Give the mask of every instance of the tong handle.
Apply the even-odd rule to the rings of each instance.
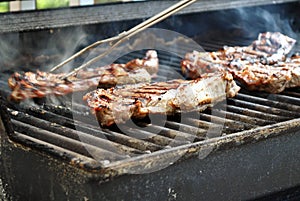
[[[127,39],[136,34],[157,23],[193,3],[198,0],[182,0],[177,3],[173,5],[159,13],[139,24],[127,31],[125,31],[116,36],[106,39],[98,41],[86,47],[73,55],[67,59],[51,69],[50,72],[52,72],[56,70],[82,54],[90,49],[95,47],[104,43],[110,43],[111,45],[108,50],[78,67],[63,77],[62,79],[65,79],[71,76],[76,73],[80,70],[87,67],[88,66],[110,53],[114,48]]]

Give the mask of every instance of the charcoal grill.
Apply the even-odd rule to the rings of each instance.
[[[42,27],[29,26],[38,21],[25,23],[20,27],[12,25],[11,29],[7,30],[2,29],[2,38],[13,39],[18,31],[18,39],[23,46],[16,45],[18,59],[7,57],[8,61],[2,61],[1,88],[1,119],[0,123],[1,135],[1,184],[4,199],[11,200],[186,200],[251,200],[255,199],[268,200],[297,200],[299,196],[300,175],[299,170],[300,148],[298,144],[300,136],[300,89],[287,90],[280,94],[272,94],[242,90],[237,96],[219,104],[216,110],[210,109],[196,115],[187,117],[182,121],[181,114],[168,117],[164,125],[150,124],[146,120],[137,122],[142,127],[138,128],[127,127],[125,133],[116,127],[101,129],[97,125],[90,123],[89,109],[85,105],[67,100],[56,102],[39,101],[16,104],[6,100],[9,90],[6,83],[7,76],[15,70],[27,70],[33,67],[38,68],[40,64],[47,65],[49,61],[62,59],[62,54],[52,53],[52,49],[59,50],[50,45],[48,54],[38,57],[42,54],[39,50],[45,43],[46,39],[53,40],[79,30],[87,30],[90,34],[77,48],[85,45],[97,37],[99,32],[108,36],[113,34],[109,28],[116,26],[123,30],[133,25],[147,15],[139,14],[133,19],[125,19],[126,24],[115,16],[109,23],[103,19],[95,24],[87,25],[88,20],[80,23],[80,28],[69,26],[78,24],[64,24],[64,21],[46,21]],[[221,4],[213,9],[212,4],[204,1],[157,25],[157,27],[173,29],[193,38],[207,51],[214,51],[225,45],[247,45],[256,38],[258,33],[265,31],[279,31],[284,32],[292,31],[299,41],[299,1],[279,2],[273,5],[258,1],[245,3],[234,1],[230,4]],[[180,72],[180,58],[159,50],[160,70],[156,80],[176,78]],[[251,28],[235,24],[245,19],[241,18],[240,12],[244,11],[255,20],[261,20],[254,14],[262,10],[277,20],[282,20],[277,27],[262,22]],[[122,63],[134,58],[143,57],[145,51],[135,51],[117,60]],[[168,5],[169,1],[153,2],[141,2],[149,6]],[[223,130],[219,136],[207,135],[210,128]],[[117,4],[108,7],[128,8],[139,4]],[[222,25],[224,17],[230,17],[232,24]],[[78,8],[74,12],[83,12],[94,7]],[[4,19],[17,17],[14,15],[3,15]],[[292,52],[300,52],[298,43]],[[291,30],[286,30],[286,23],[291,24]],[[42,63],[37,62],[37,57],[44,59]],[[29,16],[35,12],[18,14]],[[41,42],[32,44],[33,38]],[[97,161],[93,154],[98,155]]]

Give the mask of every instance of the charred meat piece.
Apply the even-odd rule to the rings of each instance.
[[[272,55],[277,54],[286,55],[291,51],[293,47],[296,42],[297,41],[287,36],[282,34],[279,32],[266,32],[264,33],[260,33],[257,40],[253,42],[252,46],[254,50],[267,53],[268,55]]]
[[[278,93],[282,92],[286,88],[300,86],[300,61],[299,56],[295,56],[287,59],[286,61],[278,62],[273,65],[267,65],[257,62],[250,62],[241,58],[232,60],[222,60],[222,52],[198,52],[194,51],[193,53],[187,53],[186,59],[181,62],[183,73],[188,77],[194,79],[200,77],[204,74],[209,73],[213,73],[225,71],[232,73],[233,77],[239,81],[247,88],[250,90],[254,90],[263,91],[271,93]]]
[[[268,32],[260,35],[257,41],[253,42],[251,46],[243,47],[224,47],[224,49],[214,52],[197,52],[187,53],[181,64],[182,71],[186,77],[193,79],[200,77],[202,74],[226,71],[232,73],[235,79],[239,80],[246,87],[251,90],[265,91],[271,93],[277,93],[281,92],[286,88],[300,86],[299,75],[300,77],[299,66],[299,55],[295,55],[290,58],[286,58],[286,54],[288,54],[295,42],[294,40],[281,34],[277,33],[272,34]],[[272,42],[268,42],[269,39]]]
[[[215,52],[205,53],[207,52],[199,53],[187,53],[184,60],[182,62],[182,70],[185,75],[186,71],[188,74],[197,73],[195,69],[195,65],[207,66],[206,72],[211,72],[216,70],[217,65],[212,66],[210,62],[224,64],[228,64],[228,62],[233,62],[237,60],[242,61],[249,64],[257,63],[272,65],[282,61],[286,61],[286,56],[291,50],[296,42],[297,41],[278,32],[273,33],[271,32],[267,32],[259,34],[258,39],[253,42],[248,46],[241,47],[237,46],[233,47],[224,46],[221,50]],[[200,75],[193,75],[192,76],[197,77]],[[188,77],[194,78],[192,77],[188,75]]]
[[[220,52],[200,52],[194,51],[191,53],[186,53],[185,57],[181,62],[181,68],[183,75],[187,78],[192,79],[196,79],[202,76],[202,74],[220,72],[218,71],[223,71],[226,66],[230,63],[230,60],[222,59],[220,58],[225,56]]]
[[[223,56],[226,56],[222,59],[241,59],[253,63],[259,63],[271,65],[275,64],[286,59],[286,55],[291,51],[296,42],[296,40],[289,37],[278,32],[268,32],[264,33],[260,33],[257,40],[253,41],[249,46],[241,47],[229,47],[225,46],[223,49]]]
[[[250,90],[264,91],[270,93],[278,93],[282,92],[286,88],[300,86],[300,82],[299,78],[300,74],[300,68],[293,65],[287,64],[283,66],[274,66],[259,64],[252,65],[245,65],[241,67],[236,68],[232,67],[228,68],[228,71],[232,73],[237,80],[238,80],[245,86]]]
[[[300,63],[299,56],[294,56],[290,58],[283,62],[279,62],[273,65],[264,65],[260,63],[256,64],[242,64],[244,63],[238,64],[239,62],[231,63],[227,69],[232,73],[234,77],[242,83],[250,90],[264,91],[271,93],[280,93],[286,88],[296,87],[300,86]]]
[[[300,85],[300,56],[298,55],[293,55],[292,57],[287,59],[286,62],[278,63],[279,64],[275,65],[276,69],[277,67],[284,68],[288,68],[290,70],[291,74],[291,80],[287,83],[286,88],[299,87]]]
[[[158,70],[158,59],[156,51],[149,50],[144,59],[135,59],[125,64],[113,64],[101,67],[89,69],[81,70],[77,74],[66,79],[61,79],[64,77],[65,73],[56,74],[38,71],[34,72],[15,72],[8,80],[8,84],[12,91],[9,99],[16,101],[20,101],[29,98],[41,98],[51,94],[56,95],[63,95],[78,91],[83,91],[95,87],[110,87],[119,84],[128,84],[150,82],[151,80],[151,75],[155,74]]]
[[[99,83],[104,86],[116,84],[147,82],[151,82],[151,77],[148,72],[144,69],[140,69],[129,71],[124,70],[124,68],[117,65],[118,64],[115,64],[104,67],[107,73],[101,74],[95,74],[91,77],[87,77],[83,78],[75,76],[70,77],[66,80],[60,79],[66,74],[55,74],[43,72],[37,70],[36,73],[30,72],[20,73],[16,72],[9,78],[8,83],[12,91],[9,97],[10,100],[17,101],[21,101],[28,98],[42,98],[48,95],[53,95],[62,96],[74,92],[79,91],[83,91],[99,85]],[[93,73],[103,73],[103,68],[99,71]]]
[[[87,94],[83,98],[91,109],[95,112],[97,118],[101,126],[109,126],[115,123],[123,123],[132,118],[143,118],[150,114],[162,114],[169,115],[180,111],[184,112],[191,111],[201,111],[228,97],[232,97],[236,95],[240,88],[236,84],[233,79],[231,74],[227,73],[220,73],[218,74],[208,74],[199,79],[191,80],[172,80],[165,82],[148,83],[133,85],[127,85],[106,89],[98,89]]]
[[[126,65],[126,69],[133,70],[137,68],[141,68],[141,67],[145,69],[149,74],[154,75],[158,72],[159,62],[158,56],[156,51],[152,50],[149,50],[146,52],[146,56],[142,59],[136,59],[129,61]]]
[[[291,50],[296,42],[297,41],[278,32],[267,32],[259,34],[258,39],[254,41],[251,45],[243,47],[236,46],[232,47],[225,46],[220,50],[215,52],[187,53],[185,57],[182,61],[181,65],[183,73],[188,77],[193,79],[200,76],[202,73],[213,72],[222,68],[223,65],[229,65],[229,63],[237,61],[246,64],[260,64],[273,65],[279,62],[286,60],[286,56]]]

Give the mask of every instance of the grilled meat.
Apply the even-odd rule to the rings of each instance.
[[[156,51],[149,50],[144,59],[135,59],[125,64],[113,64],[102,67],[87,69],[79,71],[76,75],[72,76],[67,79],[62,79],[65,75],[65,73],[55,74],[44,72],[37,70],[35,73],[31,72],[14,73],[8,80],[9,87],[11,88],[12,92],[9,98],[15,101],[20,101],[29,98],[40,98],[51,94],[56,95],[63,95],[78,91],[83,91],[95,87],[110,87],[119,84],[128,84],[146,82],[151,82],[151,75],[155,74],[158,70],[158,59]]]
[[[200,52],[194,51],[191,53],[186,53],[185,57],[181,62],[181,66],[182,72],[187,78],[194,79],[200,78],[202,74],[218,72],[224,70],[224,68],[229,62],[229,60],[224,60],[219,57],[223,57],[222,52]]]
[[[231,47],[225,46],[222,51],[224,52],[221,55],[225,56],[222,59],[232,60],[237,59],[241,59],[248,62],[253,63],[260,63],[270,65],[276,64],[278,62],[286,60],[286,55],[291,51],[293,47],[296,42],[297,41],[289,37],[278,32],[267,32],[265,33],[260,33],[257,40],[253,41],[249,46],[241,47]]]
[[[153,50],[149,50],[146,52],[146,56],[142,59],[135,59],[130,61],[126,64],[126,68],[130,70],[133,70],[137,68],[141,68],[141,67],[145,69],[149,74],[154,75],[158,72],[159,62],[157,52]]]
[[[300,86],[299,77],[299,56],[296,55],[290,58],[286,58],[286,56],[292,48],[295,42],[293,39],[278,33],[268,33],[260,34],[259,39],[253,42],[250,46],[244,47],[225,47],[221,50],[214,52],[197,52],[187,53],[181,63],[182,71],[186,77],[194,79],[201,76],[202,74],[223,71],[227,71],[229,72],[246,87],[251,90],[265,91],[271,93],[277,93],[281,92],[286,88],[291,87]]]
[[[252,44],[253,50],[260,52],[264,52],[271,56],[276,55],[280,55],[284,56],[286,55],[291,51],[293,47],[296,42],[296,40],[289,37],[278,32],[266,32],[264,33],[260,33],[257,40],[255,40]]]
[[[280,65],[274,66],[259,64],[252,65],[243,65],[242,68],[238,67],[237,68],[233,67],[228,68],[228,71],[232,73],[237,80],[238,80],[245,86],[250,90],[264,91],[270,93],[278,93],[282,92],[286,88],[300,86],[300,68],[296,66],[287,64],[282,66]]]
[[[83,99],[87,101],[88,106],[94,111],[101,126],[109,126],[115,123],[123,123],[132,118],[142,118],[150,114],[172,114],[179,111],[186,111],[203,110],[228,97],[232,97],[236,95],[240,88],[236,84],[233,79],[231,74],[228,73],[208,74],[207,75],[195,80],[172,80],[165,82],[147,83],[135,85],[126,85],[105,90],[106,89],[98,89],[85,95]]]

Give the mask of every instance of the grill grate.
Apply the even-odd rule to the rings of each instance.
[[[89,113],[89,108],[79,102],[65,101],[62,106],[46,102],[40,105],[32,105],[24,103],[18,105],[7,102],[8,111],[15,132],[10,135],[11,139],[23,145],[48,153],[84,169],[96,171],[118,166],[123,168],[127,165],[132,165],[132,161],[137,161],[146,159],[151,160],[163,160],[164,156],[168,158],[179,152],[186,152],[186,156],[198,150],[191,149],[196,146],[202,146],[210,142],[224,142],[224,137],[234,138],[247,132],[247,135],[259,135],[264,129],[270,136],[274,128],[279,127],[280,122],[286,123],[284,129],[299,126],[300,96],[299,90],[295,89],[286,91],[281,94],[272,94],[242,90],[237,96],[217,105],[217,109],[208,109],[201,113],[196,113],[186,116],[178,114],[167,118],[163,126],[156,123],[150,124],[145,121],[136,122],[138,126],[123,125],[122,129],[115,127],[108,129],[100,129],[98,125],[89,122],[96,121]],[[180,58],[168,55],[164,52],[159,52],[160,58],[160,70],[155,81],[162,79],[167,75],[170,79],[180,76]],[[142,57],[143,53],[136,52],[121,58],[119,62],[125,62],[132,58]],[[1,89],[4,94],[10,93],[5,89]],[[220,135],[212,131],[221,131]],[[80,119],[73,117],[80,115]],[[125,129],[126,133],[121,131]]]

